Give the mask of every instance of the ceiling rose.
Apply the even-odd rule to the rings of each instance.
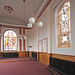
[[[8,10],[10,14],[13,10],[13,8],[9,6],[4,6],[4,8],[7,12]]]

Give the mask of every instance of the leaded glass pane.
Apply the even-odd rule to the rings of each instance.
[[[64,48],[72,46],[71,45],[71,31],[70,18],[70,2],[68,1],[64,3],[60,9],[59,9],[57,17],[58,19],[57,23],[58,21],[58,48]]]
[[[4,50],[17,50],[17,36],[15,32],[11,30],[9,30],[5,32],[4,35]]]

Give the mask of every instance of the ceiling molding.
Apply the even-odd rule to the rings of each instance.
[[[15,28],[19,28],[26,29],[32,29],[27,27],[28,26],[19,25],[9,24],[0,22],[0,26],[3,27]]]
[[[44,0],[44,1],[41,6],[36,15],[35,18],[39,18],[45,10],[49,4],[52,0]]]

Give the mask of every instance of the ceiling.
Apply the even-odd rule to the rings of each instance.
[[[9,21],[9,12],[4,9],[4,6],[9,6],[13,8],[13,10],[10,14],[10,23],[16,25],[25,25],[23,24],[28,25],[26,24],[30,21],[28,21],[29,19],[33,14],[33,0],[25,0],[25,20],[24,17],[24,4],[23,0],[0,0],[0,22],[7,23],[8,25]],[[41,6],[44,0],[35,0],[35,12],[37,13]]]

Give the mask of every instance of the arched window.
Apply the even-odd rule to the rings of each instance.
[[[13,50],[17,50],[17,34],[12,30],[7,30],[4,34],[4,51]]]
[[[70,2],[68,1],[66,2],[65,2],[59,10],[58,13],[57,17],[58,29],[58,48],[67,48],[71,47],[71,31],[70,18]]]

